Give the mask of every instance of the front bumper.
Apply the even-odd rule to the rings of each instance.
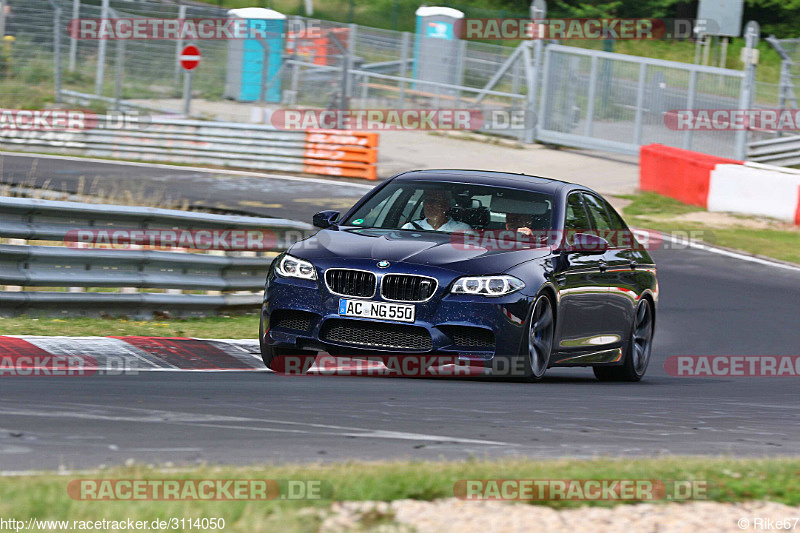
[[[516,355],[525,333],[525,322],[532,298],[524,290],[500,297],[449,294],[450,284],[461,274],[443,269],[427,269],[423,273],[418,269],[402,269],[403,265],[395,265],[391,272],[373,272],[377,275],[405,273],[432,276],[440,281],[434,297],[424,302],[409,302],[416,306],[415,322],[409,323],[339,316],[339,296],[331,293],[324,282],[325,271],[318,267],[319,279],[314,281],[280,277],[273,273],[268,280],[262,310],[265,343],[274,347],[321,351],[339,355],[431,354],[454,355],[463,360],[491,362],[495,358]],[[364,301],[385,301],[379,293]],[[348,267],[356,269],[363,267],[349,262]]]

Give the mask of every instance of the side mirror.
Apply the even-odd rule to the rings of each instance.
[[[316,213],[313,217],[312,222],[314,226],[320,228],[324,229],[329,227],[333,225],[339,220],[340,212],[331,210],[327,210]]]
[[[591,254],[604,254],[609,248],[609,242],[603,238],[591,233],[579,233],[574,235],[572,244],[567,245],[566,250],[568,252],[573,252]]]

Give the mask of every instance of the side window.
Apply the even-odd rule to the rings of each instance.
[[[567,233],[578,233],[590,230],[591,228],[586,212],[583,201],[579,193],[574,193],[569,195],[566,208],[566,212],[564,228]]]
[[[604,205],[600,199],[590,194],[583,194],[586,206],[594,223],[593,228],[597,230],[604,231],[613,230],[613,224],[606,210]]]
[[[613,229],[618,230],[626,230],[628,229],[627,225],[622,218],[612,206],[608,202],[604,202],[607,212],[611,220]]]

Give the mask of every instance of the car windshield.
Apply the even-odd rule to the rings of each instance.
[[[474,184],[400,180],[383,187],[344,221],[342,225],[392,230],[406,230],[451,233],[458,231],[503,229],[510,230],[547,230],[552,228],[553,201],[551,195],[545,193]]]

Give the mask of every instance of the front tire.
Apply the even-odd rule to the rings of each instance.
[[[654,316],[653,307],[649,300],[643,298],[638,305],[635,313],[624,361],[622,365],[613,367],[594,367],[593,370],[596,377],[602,381],[614,381],[637,382],[641,380],[647,370],[652,349],[652,341],[654,329]]]
[[[292,374],[300,373],[305,374],[315,361],[316,357],[316,353],[301,350],[291,349],[279,349],[270,345],[265,341],[264,334],[264,318],[262,314],[260,321],[259,328],[259,343],[261,356],[262,360],[267,368],[279,373]],[[297,358],[289,362],[288,357]]]
[[[553,345],[555,326],[553,307],[548,296],[541,293],[535,300],[528,318],[527,342],[523,342],[522,364],[524,375],[524,380],[528,382],[537,382],[542,379],[549,365]]]

